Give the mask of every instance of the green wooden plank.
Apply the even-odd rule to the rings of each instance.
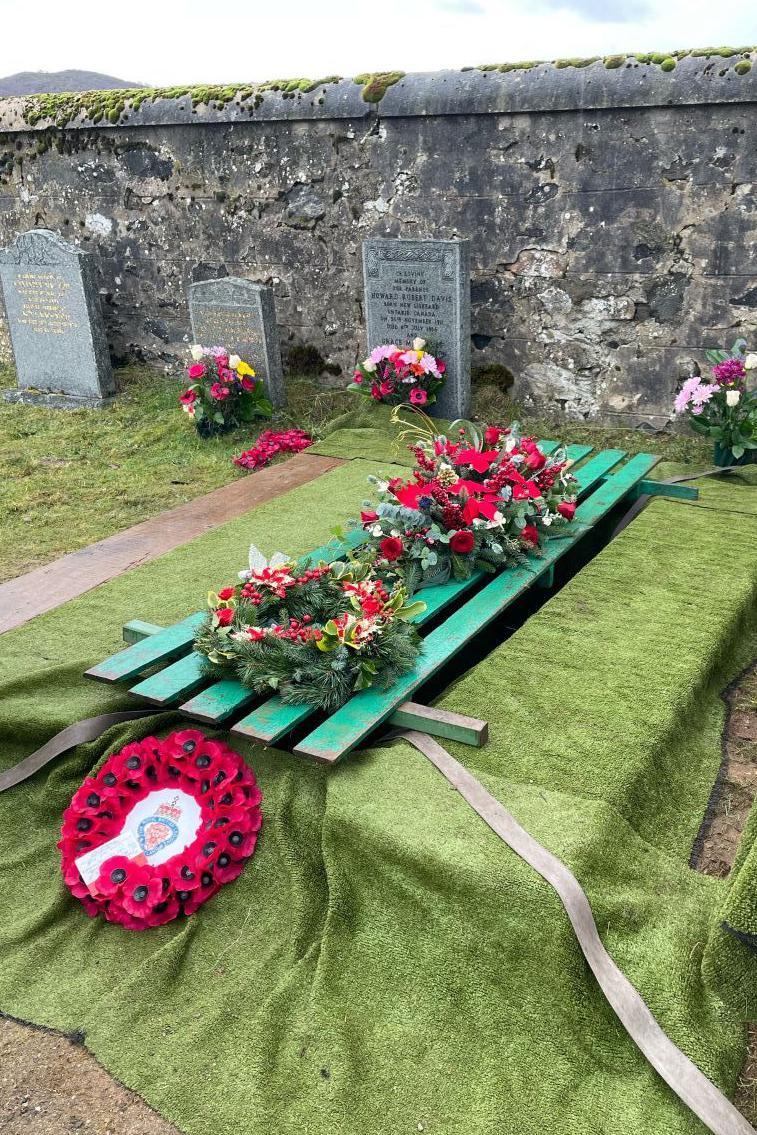
[[[209,680],[204,666],[205,660],[199,653],[193,652],[132,687],[128,693],[158,705],[170,704],[195,691]]]
[[[172,661],[179,656],[191,652],[196,630],[205,616],[205,612],[197,612],[182,621],[145,638],[86,671],[86,676],[102,681],[111,682],[132,679],[150,667],[160,663]]]
[[[270,744],[284,736],[314,713],[314,709],[307,705],[288,705],[275,695],[253,710],[233,726],[231,731],[245,737],[255,739]],[[475,572],[467,581],[454,581],[426,590],[419,594],[426,604],[426,610],[415,620],[418,626],[422,626],[483,579],[485,573]],[[575,472],[581,491],[587,492],[600,482],[605,474],[625,457],[624,451],[609,450],[599,453]],[[540,442],[539,446],[557,448],[557,442]],[[575,447],[580,450],[591,452],[591,447]]]
[[[575,464],[581,461],[593,452],[593,446],[589,445],[580,445],[576,444],[567,446],[566,452],[568,459]]]
[[[435,707],[430,707],[408,701],[403,703],[396,709],[388,720],[389,724],[397,727],[413,729],[450,740],[456,740],[477,747],[481,747],[488,742],[488,722]]]
[[[669,484],[647,479],[642,479],[636,488],[636,496],[658,496],[688,500],[699,500],[699,490],[691,485],[679,484]]]
[[[215,683],[180,706],[181,712],[193,718],[209,723],[223,722],[238,710],[249,704],[259,696],[244,687],[236,679],[226,679]]]
[[[130,644],[138,642],[147,637],[156,634],[165,629],[165,628],[159,625],[137,619],[133,619],[122,627],[122,637],[125,642]]]
[[[356,745],[391,715],[398,706],[491,622],[576,542],[589,527],[599,520],[628,495],[660,458],[640,453],[600,486],[576,511],[581,527],[565,538],[549,542],[541,559],[530,557],[529,563],[503,572],[459,609],[425,639],[423,652],[412,672],[403,676],[389,690],[371,689],[360,692],[296,746],[295,751],[326,763],[333,763]]]

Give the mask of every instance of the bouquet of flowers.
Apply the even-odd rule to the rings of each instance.
[[[445,363],[425,350],[427,342],[421,338],[415,338],[411,348],[401,348],[393,344],[380,346],[371,351],[370,355],[358,365],[348,389],[360,392],[378,402],[393,404],[409,403],[420,408],[436,401],[436,395],[444,383]]]
[[[207,437],[226,432],[257,417],[271,418],[272,406],[266,395],[262,380],[256,379],[255,372],[249,364],[236,355],[219,346],[208,348],[195,344],[191,349],[192,363],[186,370],[191,383],[179,398],[182,407],[194,420],[197,431],[201,436]]]
[[[376,684],[388,687],[415,664],[421,645],[416,631],[408,621],[425,609],[424,603],[406,604],[406,591],[400,584],[390,587],[375,575],[368,563],[349,561],[303,566],[278,553],[268,562],[254,546],[250,550],[250,569],[240,573],[240,582],[208,595],[210,613],[196,636],[195,649],[204,654],[214,672],[231,673],[256,693],[276,691],[284,702],[332,710],[347,701],[352,693]]]
[[[434,434],[433,424],[422,415],[427,425],[406,431],[418,439],[410,446],[417,464],[409,481],[398,477],[384,482],[371,477],[380,501],[374,508],[366,501],[360,524],[369,535],[375,569],[381,574],[399,574],[410,595],[417,587],[446,582],[449,577],[468,578],[475,568],[493,572],[511,564],[523,561],[528,553],[539,554],[547,537],[572,521],[576,508],[577,482],[570,474],[564,449],[547,457],[532,438],[520,436],[516,423],[508,428],[489,426],[482,431],[469,422],[453,423],[454,438]]]
[[[746,353],[746,340],[737,340],[730,352],[723,350],[707,351],[707,359],[712,364],[711,381],[702,380],[699,376],[692,376],[685,381],[675,400],[674,411],[677,416],[687,414],[693,430],[712,439],[714,443],[714,460],[719,467],[754,462],[757,449],[757,353]]]

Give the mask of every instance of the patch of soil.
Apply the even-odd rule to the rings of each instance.
[[[696,868],[703,872],[722,878],[728,875],[733,864],[742,832],[757,793],[757,663],[741,674],[724,694],[728,712],[723,741],[724,760],[718,785],[712,801],[709,820],[697,849]],[[739,1078],[733,1103],[753,1125],[757,1125],[757,1021],[748,1024],[748,1045],[747,1056]]]
[[[724,693],[728,714],[723,738],[724,760],[705,829],[698,843],[695,864],[698,870],[724,879],[730,872],[742,832],[757,793],[757,662],[742,674]]]
[[[140,1097],[123,1087],[108,1074],[85,1048],[62,1035],[20,1024],[7,1018],[0,1018],[0,1131],[5,1135],[72,1135],[77,1132],[85,1132],[89,1135],[179,1135],[177,1129],[154,1112]]]

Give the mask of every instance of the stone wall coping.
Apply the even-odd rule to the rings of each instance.
[[[106,92],[110,99],[126,99],[125,109],[115,123],[106,116],[94,123],[82,109],[69,121],[44,116],[30,124],[26,117],[36,96],[0,98],[0,132],[13,133],[59,129],[109,129],[215,123],[227,124],[251,121],[357,120],[370,118],[555,112],[757,102],[757,65],[757,52],[743,48],[728,57],[724,55],[669,57],[663,62],[641,62],[634,56],[613,56],[591,62],[581,60],[509,66],[507,70],[477,68],[391,76],[387,83],[348,79],[326,80],[308,90],[286,90],[249,86],[244,97],[237,93],[221,106],[203,102],[193,106],[192,92],[175,97],[153,96],[148,92],[131,92],[132,98],[138,96],[138,106],[129,105],[129,91]],[[367,93],[378,101],[365,101]]]

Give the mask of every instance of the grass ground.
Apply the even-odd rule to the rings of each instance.
[[[63,412],[26,406],[0,404],[0,504],[4,518],[4,539],[0,553],[0,582],[183,503],[243,475],[231,462],[232,455],[250,446],[266,423],[207,441],[201,440],[177,404],[178,383],[175,378],[147,368],[131,367],[117,373],[121,392],[112,407],[102,411]],[[567,442],[590,442],[596,446],[660,452],[672,460],[708,461],[709,448],[694,438],[605,429],[574,423],[524,420],[529,431],[541,436],[559,434]],[[317,434],[327,421],[354,405],[354,396],[342,390],[323,390],[307,379],[291,379],[288,384],[288,409],[281,422],[299,425]],[[488,386],[475,390],[474,413],[481,419],[500,421],[513,417],[514,409],[497,387]]]

